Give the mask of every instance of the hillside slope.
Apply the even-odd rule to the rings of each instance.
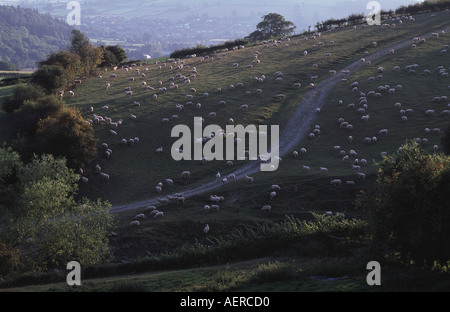
[[[439,52],[447,42],[445,35],[429,40],[415,50],[397,49],[396,54],[384,56],[391,46],[400,42],[407,47],[413,44],[412,38],[448,28],[447,13],[442,13],[431,19],[429,14],[418,16],[414,22],[408,20],[394,28],[369,27],[357,29],[346,29],[324,34],[317,39],[291,38],[290,42],[282,42],[275,46],[271,44],[245,48],[213,55],[208,59],[184,59],[184,69],[176,69],[178,64],[161,64],[137,67],[142,70],[138,75],[135,68],[117,70],[115,78],[107,78],[111,73],[104,73],[102,78],[89,79],[75,89],[76,96],[67,99],[68,103],[79,107],[87,118],[92,120],[91,105],[95,114],[123,121],[115,137],[110,134],[108,125],[94,125],[101,144],[106,142],[113,151],[111,158],[100,157],[98,161],[104,172],[111,174],[108,183],[102,183],[91,167],[85,169],[92,182],[81,188],[85,195],[110,200],[115,206],[153,197],[166,195],[216,182],[215,177],[218,171],[224,176],[234,173],[236,166],[244,166],[245,162],[235,160],[233,168],[227,167],[225,161],[211,161],[204,165],[199,161],[174,161],[171,156],[171,146],[175,139],[171,138],[170,131],[175,124],[185,124],[193,128],[193,116],[203,116],[206,124],[219,124],[223,129],[231,117],[236,124],[279,125],[282,137],[288,132],[286,125],[298,108],[313,103],[304,96],[316,91],[308,85],[317,76],[316,86],[325,85],[329,88],[339,83],[329,97],[321,97],[317,105],[324,107],[322,113],[315,115],[315,121],[321,128],[322,132],[317,140],[300,139],[306,130],[313,131],[309,123],[298,137],[287,137],[285,142],[292,143],[285,152],[307,146],[309,153],[295,160],[287,156],[277,171],[269,173],[258,173],[255,181],[279,181],[281,176],[287,185],[295,181],[329,177],[354,177],[354,171],[343,168],[340,163],[336,163],[336,157],[319,150],[325,146],[348,145],[348,141],[339,143],[327,134],[337,134],[334,127],[339,117],[335,114],[349,112],[333,104],[341,97],[347,105],[357,100],[360,93],[352,93],[350,84],[357,80],[368,89],[359,86],[360,91],[369,92],[373,85],[360,81],[375,75],[377,70],[376,64],[392,64],[397,62],[404,67],[409,63],[442,61],[445,67],[446,55],[441,55],[437,58],[429,57]],[[423,75],[408,75],[381,81],[385,85],[395,86],[405,81],[403,91],[391,97],[385,95],[380,101],[388,105],[394,99],[416,102],[434,92],[429,89],[421,96],[407,97],[417,91],[415,84],[421,85],[431,78]],[[353,76],[341,71],[353,64],[365,56],[366,51],[375,56],[373,65],[364,67],[365,77],[356,72]],[[356,149],[367,151],[364,156],[368,162],[367,173],[375,172],[372,164],[381,151],[374,145],[365,145],[355,141]],[[389,144],[384,151],[391,152],[409,137],[411,128],[407,127],[393,140],[388,140]],[[174,185],[165,187],[160,195],[154,186],[168,178],[174,179]],[[304,175],[303,164],[317,168],[322,165],[329,169],[325,176],[316,169]],[[175,77],[192,75],[191,68],[195,67],[197,73],[188,86]],[[132,147],[122,145],[120,140],[138,137],[141,142]],[[446,80],[434,77],[436,88],[446,92]],[[160,123],[163,118],[169,118],[176,114],[178,119],[165,126]],[[189,169],[192,175],[189,180],[180,179],[180,173]],[[448,119],[439,115],[436,127],[443,127]],[[361,129],[373,138],[375,129],[369,126]],[[249,68],[256,50],[260,62]],[[385,77],[393,75],[392,65],[386,66]],[[131,87],[134,93],[132,97],[125,96],[125,87]],[[283,72],[283,81],[275,81],[275,72]],[[192,108],[188,102],[201,103],[201,109]],[[242,82],[243,87],[229,90],[229,86]],[[267,77],[263,84],[254,79],[262,75]],[[235,182],[248,188],[255,188],[259,183],[249,185]],[[250,108],[243,113],[238,109],[245,104]],[[218,116],[214,119],[207,117],[210,112],[216,112]],[[183,104],[185,108],[177,112],[176,104]],[[293,88],[293,84],[298,82],[302,84],[301,89]],[[411,91],[408,87],[408,80],[415,82]],[[166,87],[168,92],[158,93],[158,88]],[[276,97],[279,92],[285,95],[284,101]],[[356,126],[362,125],[361,119],[352,123]],[[233,183],[229,183],[223,188],[232,189]],[[187,99],[186,94],[194,95],[192,101]],[[377,47],[370,47],[373,40],[378,43]],[[163,153],[154,152],[163,145]],[[340,83],[344,74],[348,82]],[[377,132],[383,128],[380,122],[377,126]],[[136,120],[130,119],[130,114],[137,116]],[[332,70],[337,71],[336,75],[329,75]],[[106,83],[111,83],[110,89],[105,88]],[[312,64],[318,64],[318,69],[313,69]],[[236,68],[232,67],[233,63],[241,64]],[[175,82],[179,88],[170,87]],[[331,57],[323,56],[331,51]],[[305,49],[309,55],[302,56]],[[324,41],[324,46],[316,44]],[[217,92],[217,88],[222,88],[222,92]],[[227,101],[224,106],[220,101]],[[151,97],[156,93],[157,99]]]

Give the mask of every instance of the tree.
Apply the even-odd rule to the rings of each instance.
[[[2,108],[5,112],[10,113],[21,108],[26,100],[30,100],[37,99],[43,97],[45,93],[43,88],[37,85],[32,85],[18,84],[14,89],[13,93],[10,97],[5,98],[2,104]]]
[[[44,88],[48,94],[53,93],[60,91],[63,87],[67,85],[68,81],[65,71],[62,65],[58,64],[51,65],[45,65],[41,66],[38,70],[34,72],[31,79],[31,83],[40,86]]]
[[[71,41],[69,47],[68,47],[70,52],[79,55],[82,59],[86,57],[85,53],[87,49],[91,47],[90,39],[79,30],[77,29],[73,29],[71,33],[72,35]]]
[[[421,264],[431,264],[435,261],[444,263],[450,259],[450,245],[446,239],[450,234],[450,210],[448,204],[448,194],[450,194],[450,157],[436,154],[428,155],[414,140],[403,145],[401,150],[384,158],[379,165],[379,171],[376,188],[373,192],[360,196],[357,201],[357,207],[367,210],[374,235],[374,243],[383,250],[392,250],[400,253],[401,258],[408,262],[412,260]]]
[[[84,74],[89,76],[95,68],[102,63],[103,59],[103,49],[100,47],[94,47],[90,42],[89,38],[85,35],[78,29],[73,29],[72,34],[71,43],[69,47],[69,52],[77,54],[80,58],[84,70]]]
[[[127,56],[125,50],[121,47],[118,45],[114,45],[116,46],[107,46],[103,48],[104,52],[104,62],[106,66],[117,65],[122,63],[127,60]]]
[[[265,40],[274,37],[284,37],[289,35],[295,30],[296,26],[291,22],[286,20],[282,15],[275,13],[270,13],[263,16],[263,20],[257,25],[257,29],[252,33],[248,37],[254,40]]]
[[[66,157],[69,168],[80,168],[92,162],[97,155],[97,147],[96,149],[97,140],[94,135],[93,127],[84,120],[79,111],[74,108],[67,108],[65,107],[44,119],[40,120],[37,125],[36,138],[38,145],[37,150],[41,152],[49,153],[55,156]]]
[[[40,66],[51,65],[60,65],[64,70],[64,74],[63,72],[64,79],[67,83],[71,83],[78,75],[82,73],[83,69],[80,56],[78,54],[72,53],[68,51],[60,50],[50,55],[44,60],[39,63]]]
[[[0,232],[0,263],[5,262],[12,269],[18,269],[17,258],[19,257],[23,269],[27,271],[46,270],[54,268],[64,268],[69,261],[77,261],[84,265],[96,264],[107,257],[109,253],[107,236],[114,220],[109,212],[111,205],[107,202],[100,201],[92,202],[86,199],[76,202],[74,198],[78,189],[79,175],[75,174],[73,170],[68,168],[64,159],[45,154],[41,156],[35,156],[32,161],[26,164],[22,164],[17,172],[17,182],[14,183],[18,196],[11,209],[9,221],[4,220],[1,225],[4,230]],[[0,154],[15,154],[9,149],[1,148]],[[2,165],[2,158],[0,158],[0,168]],[[4,157],[10,159],[16,156]]]

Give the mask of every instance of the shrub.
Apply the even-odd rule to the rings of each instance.
[[[37,125],[36,138],[40,152],[50,153],[56,156],[61,156],[66,158],[69,167],[74,168],[80,168],[91,163],[91,162],[97,155],[97,147],[96,149],[97,140],[94,135],[93,127],[84,120],[79,111],[74,108],[64,108],[46,118],[39,121]]]
[[[450,157],[435,154],[431,155],[425,153],[416,142],[407,142],[401,150],[384,158],[380,164],[376,189],[370,194],[361,195],[357,201],[357,207],[364,208],[368,213],[373,231],[375,244],[383,250],[391,250],[400,252],[401,259],[405,261],[413,261],[427,265],[437,261],[445,262],[450,259],[450,245],[446,238],[450,233],[450,212],[448,204],[448,195],[450,191]]]

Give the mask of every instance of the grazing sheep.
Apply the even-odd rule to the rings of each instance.
[[[275,184],[271,186],[271,189],[274,191],[280,190],[281,188],[279,185]]]
[[[323,173],[327,173],[328,171],[328,169],[324,167],[320,167],[320,171]]]
[[[208,224],[207,223],[203,230],[203,231],[206,235],[208,233],[210,229]]]
[[[335,179],[331,181],[330,184],[336,186],[340,186],[341,184],[341,180],[339,179]]]
[[[132,227],[136,227],[140,225],[140,222],[136,220],[131,222],[130,222],[129,226]]]
[[[305,172],[309,172],[311,169],[309,166],[303,165],[303,169]]]
[[[269,205],[264,205],[261,209],[262,212],[271,212],[271,206]]]
[[[187,178],[185,179],[190,178],[190,171],[184,171],[181,173],[181,177],[183,178]]]
[[[245,181],[251,183],[253,183],[254,180],[253,177],[247,176],[246,174],[245,179]]]
[[[274,191],[273,190],[270,194],[270,198],[273,199],[276,195],[277,193]]]
[[[134,218],[134,220],[145,219],[146,217],[144,213],[143,213],[136,215]]]
[[[100,174],[101,178],[105,181],[109,181],[110,176],[108,174],[101,172]]]

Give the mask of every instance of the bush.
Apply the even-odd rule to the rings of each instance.
[[[190,55],[196,54],[197,56],[202,55],[219,51],[223,49],[230,49],[235,46],[244,45],[244,46],[248,44],[248,40],[238,39],[233,41],[228,41],[222,44],[218,45],[213,45],[209,47],[201,46],[203,45],[198,45],[197,47],[189,48],[182,49],[174,51],[170,56],[172,58],[184,58]]]
[[[18,250],[14,249],[0,241],[0,276],[2,276],[11,275],[15,273],[19,270],[21,266],[20,259],[20,254]]]
[[[18,84],[14,89],[13,95],[8,97],[4,100],[2,104],[2,108],[5,112],[10,113],[21,108],[26,100],[31,100],[43,97],[45,95],[44,91],[41,87],[32,85]]]
[[[38,145],[38,150],[41,152],[50,153],[56,156],[66,158],[69,167],[75,169],[83,167],[91,163],[93,159],[97,156],[97,147],[96,149],[97,140],[94,135],[93,127],[84,120],[79,111],[74,108],[68,108],[64,107],[46,118],[39,121],[37,125],[36,138]]]
[[[375,244],[383,250],[399,251],[402,260],[415,262],[427,265],[434,261],[445,262],[450,259],[450,244],[446,238],[450,235],[450,211],[448,204],[448,194],[450,194],[450,157],[435,154],[431,155],[425,153],[416,142],[407,142],[400,151],[384,158],[380,165],[376,189],[370,194],[361,195],[356,203],[359,208],[364,208],[368,213],[373,231]]]

